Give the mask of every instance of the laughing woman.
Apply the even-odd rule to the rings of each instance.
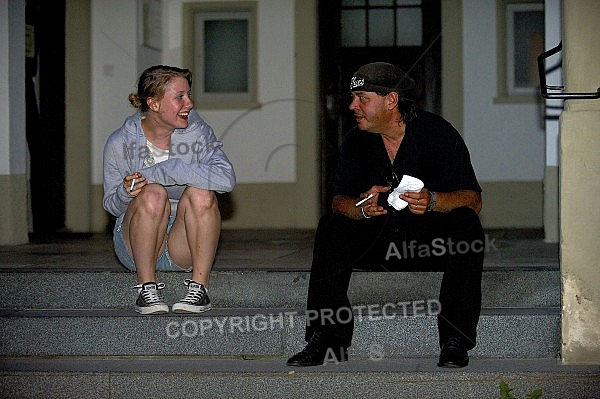
[[[200,313],[211,307],[207,288],[221,229],[221,220],[216,193],[230,192],[235,184],[234,170],[212,128],[194,111],[191,96],[192,76],[190,70],[160,65],[146,69],[139,78],[137,93],[129,94],[129,102],[139,111],[126,119],[123,125],[109,136],[104,149],[104,208],[117,218],[113,234],[115,253],[124,266],[138,275],[136,311],[142,314],[168,313],[169,308],[163,301],[160,290],[164,288],[164,283],[157,283],[157,271],[190,271],[192,278],[183,280],[188,289],[185,297],[173,305],[173,313]]]

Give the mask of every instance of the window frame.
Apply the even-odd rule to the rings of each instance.
[[[497,68],[498,72],[497,81],[497,87],[498,97],[496,97],[495,102],[514,102],[518,103],[539,102],[539,83],[525,88],[521,87],[515,87],[514,76],[515,67],[514,62],[514,14],[520,11],[540,11],[544,12],[544,2],[541,0],[497,0],[497,42],[498,46],[497,61]],[[537,68],[533,71],[537,76]]]
[[[424,39],[423,12],[424,7],[423,0],[416,0],[403,2],[390,0],[389,4],[379,3],[372,4],[371,1],[365,1],[348,4],[341,3],[340,9],[341,11],[341,47],[346,48],[366,48],[389,47],[421,47]],[[399,36],[399,32],[400,18],[402,10],[418,10],[420,17],[419,25],[420,31],[420,37],[417,42],[405,43]],[[371,20],[374,13],[380,11],[391,11],[393,34],[391,38],[391,43],[387,44],[371,42],[378,37],[372,34],[376,32],[372,27]],[[345,12],[363,12],[363,25],[359,27],[354,26],[349,28],[351,32],[355,32],[356,28],[360,30],[360,35],[364,37],[364,42],[344,43],[344,37],[345,29],[343,24]]]
[[[162,51],[162,5],[160,0],[144,0],[141,4],[140,17],[142,24],[142,28],[140,34],[142,41],[142,45],[158,51]]]
[[[183,48],[184,63],[193,71],[192,95],[197,108],[210,109],[243,109],[255,107],[258,103],[257,96],[257,47],[256,43],[257,31],[257,7],[256,2],[244,2],[226,3],[211,2],[207,3],[183,3],[183,35],[184,39]],[[246,92],[205,92],[204,87],[204,73],[207,67],[202,63],[204,51],[204,40],[196,40],[196,33],[204,27],[197,25],[197,20],[205,21],[225,19],[245,19],[248,23],[247,52],[247,70],[248,86]]]

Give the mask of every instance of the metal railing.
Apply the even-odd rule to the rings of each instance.
[[[547,85],[546,78],[545,59],[561,51],[562,49],[562,40],[557,46],[539,55],[537,59],[539,72],[541,96],[546,99],[561,99],[565,100],[572,99],[596,99],[600,98],[600,87],[596,92],[582,93],[572,93],[564,92],[564,86],[555,86]]]

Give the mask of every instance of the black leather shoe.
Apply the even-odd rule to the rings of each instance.
[[[316,366],[331,362],[337,363],[349,360],[348,359],[347,350],[347,346],[341,345],[340,340],[333,337],[322,332],[315,332],[312,336],[308,343],[302,351],[289,358],[286,364],[289,366]]]
[[[469,362],[469,358],[467,352],[461,344],[460,338],[454,337],[450,337],[442,347],[442,348],[438,364],[439,367],[456,368],[466,367]]]

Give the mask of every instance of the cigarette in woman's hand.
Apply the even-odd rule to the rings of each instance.
[[[132,191],[134,187],[136,181],[135,177],[132,181],[130,188],[130,191]]]

